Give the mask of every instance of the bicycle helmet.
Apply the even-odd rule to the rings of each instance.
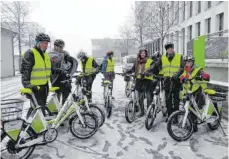
[[[77,56],[78,59],[81,59],[85,57],[86,55],[86,53],[84,51],[80,51]]]
[[[64,41],[61,39],[56,39],[54,43],[54,45],[60,47],[64,47],[65,45]]]
[[[107,55],[113,55],[115,53],[111,50],[110,49],[107,53]]]
[[[43,33],[39,33],[38,36],[37,34],[35,40],[39,42],[39,41],[43,41],[50,42],[50,38],[47,34]]]
[[[166,43],[164,46],[166,51],[167,50],[170,48],[174,48],[174,44],[170,42]]]
[[[193,61],[194,63],[195,59],[192,55],[189,55],[185,57],[184,60],[185,61]]]

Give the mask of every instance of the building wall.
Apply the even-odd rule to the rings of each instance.
[[[7,77],[14,76],[14,63],[13,52],[13,48],[12,33],[11,32],[6,30],[6,29],[1,28],[1,60],[1,78]]]
[[[186,56],[188,47],[187,44],[190,40],[189,31],[189,26],[192,26],[192,35],[191,39],[198,37],[197,24],[199,21],[200,23],[200,35],[207,35],[207,26],[206,19],[211,18],[211,27],[210,34],[215,33],[219,31],[219,16],[217,16],[221,13],[224,13],[223,22],[223,30],[227,30],[228,28],[228,2],[226,1],[211,1],[211,7],[207,9],[207,5],[208,1],[200,1],[201,3],[201,11],[202,12],[198,13],[198,1],[192,1],[192,15],[190,18],[190,2],[186,1],[181,1],[179,1],[174,2],[174,8],[177,8],[179,5],[179,13],[178,13],[176,21],[174,22],[174,26],[170,29],[169,33],[166,37],[164,43],[169,42],[169,41],[174,43],[175,48],[176,52],[184,53]],[[152,46],[154,51],[152,52],[158,51],[163,52],[157,48],[160,44],[157,41],[157,39],[153,39],[153,44]],[[228,37],[228,33],[225,33],[222,35]],[[183,13],[184,9],[185,11],[185,16]],[[175,15],[169,14],[170,16],[174,16]],[[185,9],[183,6],[185,2]],[[171,17],[167,19],[172,19],[172,17]]]
[[[177,52],[181,52],[184,54],[188,53],[187,52],[187,44],[190,40],[189,31],[188,27],[192,25],[192,39],[196,37],[198,37],[197,33],[197,23],[200,22],[200,35],[204,35],[208,34],[207,31],[207,26],[206,19],[211,18],[211,29],[210,34],[213,33],[218,32],[219,23],[218,20],[218,16],[220,13],[224,13],[223,31],[228,29],[228,2],[224,1],[220,3],[220,1],[211,1],[211,7],[207,9],[207,1],[201,1],[201,11],[202,12],[198,13],[198,1],[194,1],[192,2],[193,4],[192,17],[189,16],[190,8],[190,2],[185,2],[187,3],[185,7],[185,19],[183,22],[182,18],[183,14],[182,10],[180,10],[179,15],[179,21],[171,30],[168,36],[167,37],[166,41],[173,41],[175,44],[175,49]],[[182,28],[183,29],[185,30],[185,35],[183,36]],[[182,4],[180,1],[179,5],[181,6]],[[174,38],[173,34],[177,36]],[[177,3],[174,4],[178,5]],[[226,37],[227,35],[224,34]],[[179,34],[178,36],[176,35]],[[183,43],[184,40],[184,45]]]

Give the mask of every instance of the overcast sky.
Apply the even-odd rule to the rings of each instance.
[[[116,37],[118,34],[119,27],[124,23],[126,18],[131,14],[131,4],[133,4],[133,0],[70,0],[60,0],[50,1],[45,0],[39,1],[31,2],[31,10],[32,12],[29,17],[30,21],[36,22],[45,28],[47,32],[51,32],[56,38],[62,38],[66,43],[66,49],[70,52],[76,52],[81,48],[91,53],[91,43],[90,39],[93,38]]]

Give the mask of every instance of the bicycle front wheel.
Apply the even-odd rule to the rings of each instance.
[[[188,114],[185,124],[185,125],[183,128],[182,125],[184,118],[185,112],[183,111],[178,110],[171,114],[171,115],[168,120],[167,125],[167,130],[169,134],[174,140],[179,141],[184,141],[190,138],[193,132],[193,123],[191,119]]]
[[[107,97],[105,101],[105,105],[107,118],[111,118],[110,117],[112,113],[112,106],[111,99],[110,98],[112,97],[108,96]]]
[[[135,117],[135,106],[133,101],[131,101],[126,105],[125,110],[125,117],[127,121],[127,122],[132,123],[134,121]]]
[[[78,115],[73,116],[70,120],[70,130],[72,134],[76,137],[81,139],[85,139],[89,138],[95,134],[97,132],[98,128],[98,121],[97,117],[93,114],[85,113],[83,113],[81,114],[85,124],[84,126],[82,122],[81,122],[78,116]]]
[[[149,130],[152,128],[156,117],[156,113],[155,110],[156,112],[155,105],[153,104],[151,104],[148,109],[146,114],[145,125],[146,129]]]

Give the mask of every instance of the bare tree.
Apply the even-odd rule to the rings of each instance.
[[[119,37],[115,42],[115,47],[121,51],[121,52],[127,54],[128,56],[130,49],[135,47],[135,42],[133,28],[132,24],[130,22],[126,21],[125,24],[120,27],[119,32]]]
[[[25,35],[25,20],[27,17],[29,13],[29,3],[24,1],[14,1],[10,2],[6,1],[1,1],[1,18],[2,22],[6,22],[5,23],[8,27],[9,28],[17,32],[17,34],[15,38],[17,39],[19,52],[20,55],[19,60],[21,63],[21,56],[22,40]]]
[[[148,18],[149,16],[147,12],[146,12],[150,3],[152,2],[148,1],[137,1],[135,2],[135,6],[134,8],[132,7],[133,12],[134,10],[134,15],[133,19],[135,28],[135,39],[140,47],[143,46],[144,40],[146,39],[145,37],[146,33],[146,29],[149,24]]]
[[[155,2],[151,2],[148,7],[151,9],[149,10],[147,10],[148,18],[147,18],[150,22],[148,26],[149,29],[154,37],[156,37],[160,38],[161,42],[161,48],[163,51],[163,47],[164,41],[169,32],[177,21],[179,17],[179,11],[185,7],[187,3],[188,2],[183,2],[180,6],[178,2],[178,7],[174,7],[174,2],[164,1],[153,1]]]

